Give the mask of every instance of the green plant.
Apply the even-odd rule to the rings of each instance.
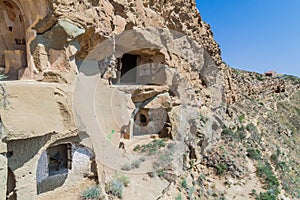
[[[240,123],[244,123],[243,122],[245,118],[245,115],[244,114],[239,116],[238,115],[238,119]]]
[[[273,163],[277,163],[278,161],[278,155],[276,154],[272,154],[270,158]]]
[[[240,127],[239,126],[236,132],[236,134],[237,134],[240,141],[244,140],[245,138],[246,140],[246,134],[243,126]]]
[[[190,167],[193,167],[195,163],[195,159],[191,159],[190,161],[189,159],[189,163]]]
[[[182,178],[181,185],[183,188],[187,188],[187,182],[185,178],[183,180]]]
[[[258,81],[262,81],[266,79],[265,78],[264,79],[262,75],[258,75],[257,73],[256,78]]]
[[[224,127],[221,133],[221,134],[226,136],[230,135],[230,136],[234,134],[232,130],[226,127]]]
[[[84,192],[83,191],[81,195],[84,199],[89,200],[96,200],[101,199],[101,190],[99,186],[97,185],[87,188]]]
[[[219,163],[215,165],[215,167],[217,170],[216,174],[220,176],[223,175],[224,175],[224,174],[228,169],[228,168],[227,164],[223,163]]]
[[[259,195],[259,196],[256,197],[256,200],[277,200],[277,192],[273,190],[267,190],[269,191],[262,193],[261,191]]]
[[[200,176],[198,178],[198,182],[201,186],[202,185],[204,180],[206,180],[206,178],[205,174],[200,174]]]
[[[288,167],[286,163],[287,162],[282,161],[278,161],[276,164],[276,169],[281,169],[279,170],[285,171],[289,168]]]
[[[255,129],[256,131],[256,126],[252,123],[246,125],[246,130],[250,132],[254,131]]]
[[[298,115],[300,116],[300,108],[295,107],[297,114]]]
[[[120,181],[125,185],[123,186],[128,186],[130,182],[130,178],[124,174],[120,172],[118,172],[114,174],[113,178]]]
[[[250,194],[252,196],[257,196],[257,191],[254,189],[253,188]]]
[[[193,194],[195,190],[195,187],[193,186],[189,187],[188,188],[188,192],[187,190],[188,194],[189,199],[192,199]]]
[[[139,160],[141,162],[145,162],[146,158],[145,160],[145,157],[140,157]]]
[[[131,169],[131,165],[128,163],[126,163],[121,166],[121,170],[126,171],[130,171]]]
[[[182,200],[182,196],[180,192],[176,197],[175,200]]]
[[[140,146],[139,144],[135,146],[133,150],[135,151],[139,151],[141,148],[141,144]]]
[[[116,179],[113,180],[106,185],[106,191],[107,193],[120,198],[123,198],[123,193],[124,185],[120,180]]]
[[[247,156],[252,159],[255,160],[260,160],[262,156],[260,151],[257,149],[252,148],[248,148],[247,151]]]
[[[259,162],[258,167],[257,165],[257,170],[256,172],[258,176],[264,179],[264,182],[267,188],[268,189],[272,189],[277,191],[279,184],[279,182],[277,178],[274,173],[273,174],[272,168],[270,164],[266,162]]]
[[[140,167],[141,161],[137,160],[133,160],[135,161],[132,161],[131,165],[131,169],[138,168]]]
[[[139,145],[135,146],[133,150],[137,152],[146,153],[148,153],[148,155],[154,155],[160,148],[165,147],[166,143],[165,144],[165,140],[161,139],[156,139],[147,144]]]
[[[158,170],[157,172],[156,170],[157,176],[162,177],[167,173],[163,170]]]

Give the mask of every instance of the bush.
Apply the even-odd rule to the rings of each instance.
[[[278,186],[279,186],[279,182],[277,178],[274,174],[273,172],[270,164],[265,162],[262,162],[258,164],[256,173],[257,173],[258,176],[263,178],[264,180],[265,186],[266,184],[267,189],[272,189],[277,190]]]
[[[187,193],[188,191],[188,195],[189,199],[192,199],[193,194],[195,190],[195,188],[196,187],[192,186],[190,188],[189,186]]]
[[[145,162],[146,158],[145,160],[145,157],[140,157],[139,160],[141,162]]]
[[[130,182],[130,178],[122,173],[119,172],[119,173],[114,174],[113,178],[120,181],[125,185],[123,186],[128,186],[129,182]]]
[[[137,168],[141,167],[140,166],[141,161],[137,160],[133,160],[135,161],[132,161],[131,166],[132,169]]]
[[[245,115],[244,114],[239,116],[238,115],[238,119],[240,123],[244,123],[243,122],[245,118]]]
[[[270,158],[273,163],[277,163],[278,161],[278,155],[274,154],[272,154]]]
[[[230,136],[234,134],[232,130],[226,127],[224,127],[221,133],[221,134],[226,136]]]
[[[183,188],[187,188],[187,182],[185,178],[183,180],[182,178],[181,185]]]
[[[286,163],[287,162],[282,161],[278,161],[276,164],[276,169],[281,169],[279,170],[285,171],[289,168],[288,167]]]
[[[130,171],[131,169],[131,165],[128,163],[126,163],[121,166],[121,170],[126,171]]]
[[[260,151],[258,149],[250,148],[248,149],[247,150],[247,155],[250,159],[257,160],[261,160],[261,156],[262,156]]]
[[[264,192],[265,193],[260,192],[259,196],[256,197],[256,200],[276,200],[277,198],[277,192],[272,190],[268,190],[270,191]]]
[[[246,134],[243,125],[242,127],[238,127],[238,129],[236,133],[241,141],[245,139],[246,138]]]
[[[89,200],[96,200],[101,199],[101,191],[100,187],[96,185],[97,186],[93,186],[86,189],[81,195],[84,199]]]
[[[137,144],[139,145],[135,146],[133,150],[135,151],[139,151],[141,149],[141,145]]]
[[[180,192],[176,197],[175,200],[182,200],[182,196]]]
[[[166,175],[166,171],[164,170],[157,170],[156,173],[157,176],[160,177],[164,177]]]
[[[120,198],[123,198],[123,193],[124,185],[120,180],[116,179],[113,180],[106,185],[106,191],[107,193]]]
[[[254,131],[255,129],[256,131],[256,126],[252,123],[246,125],[246,130],[250,132]]]
[[[160,148],[165,147],[166,144],[164,140],[160,139],[156,139],[147,144],[139,145],[138,145],[134,147],[134,151],[144,153],[149,153],[147,154],[152,155],[156,153]]]
[[[217,175],[221,175],[220,176],[224,174],[228,169],[228,168],[227,164],[223,163],[219,163],[215,165],[215,166],[217,170]]]

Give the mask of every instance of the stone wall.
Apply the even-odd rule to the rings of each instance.
[[[48,160],[46,151],[44,151],[41,155],[38,161],[38,165],[37,167],[36,178],[37,184],[42,182],[44,180],[49,176],[48,167]]]

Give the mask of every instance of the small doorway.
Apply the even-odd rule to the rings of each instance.
[[[71,168],[72,159],[71,156],[71,144],[63,144],[51,147],[50,146],[47,150],[48,162],[49,177],[50,176],[58,174],[67,173],[69,168],[70,170]]]
[[[121,77],[120,82],[123,83],[135,83],[137,79],[137,60],[138,56],[137,55],[129,54],[124,54],[122,58],[121,59],[121,64],[122,68],[121,69]]]

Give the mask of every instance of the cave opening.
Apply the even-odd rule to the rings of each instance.
[[[122,58],[121,59],[121,77],[120,82],[123,83],[135,83],[137,79],[137,60],[138,56],[137,55],[129,54],[124,54]]]
[[[48,165],[49,174],[50,176],[63,173],[67,173],[69,168],[70,170],[71,168],[71,164],[72,160],[71,155],[71,144],[62,144],[56,146],[50,147],[47,149],[47,153],[49,166]]]

